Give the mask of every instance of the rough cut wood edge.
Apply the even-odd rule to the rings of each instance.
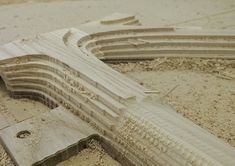
[[[76,155],[79,155],[80,152],[88,147],[89,142],[92,140],[96,140],[102,147],[105,151],[109,155],[115,160],[119,162],[122,166],[132,166],[133,164],[130,160],[121,154],[114,146],[111,142],[100,136],[96,134],[94,134],[82,140],[81,140],[75,144],[71,145],[67,148],[62,151],[58,152],[58,153],[48,157],[48,158],[33,164],[33,166],[51,166],[55,165],[72,157]]]

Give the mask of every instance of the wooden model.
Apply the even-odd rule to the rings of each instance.
[[[22,97],[27,97],[43,102],[51,108],[60,108],[72,113],[81,119],[89,132],[84,135],[98,134],[108,140],[119,150],[120,154],[126,157],[135,165],[151,166],[162,165],[209,165],[214,166],[218,165],[235,166],[235,150],[203,129],[179,115],[169,108],[153,102],[148,94],[149,90],[145,88],[109,67],[103,61],[130,61],[142,59],[153,59],[159,57],[191,57],[231,59],[235,59],[235,33],[230,31],[210,31],[197,29],[173,28],[162,28],[138,26],[125,26],[121,24],[139,23],[135,18],[126,16],[118,20],[116,13],[114,21],[110,18],[80,26],[79,29],[73,28],[59,30],[11,42],[0,47],[0,74],[12,96],[17,98]],[[28,158],[24,161],[9,140],[17,134],[18,130],[13,130],[11,126],[0,131],[3,143],[17,165],[30,165],[47,158],[34,157],[33,161]],[[32,153],[36,153],[45,148],[43,142],[35,143],[33,148],[28,148]],[[12,139],[18,146],[17,139]],[[8,135],[10,131],[15,133]]]

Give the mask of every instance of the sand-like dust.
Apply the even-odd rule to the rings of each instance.
[[[229,60],[211,60],[189,59],[155,59],[157,60],[141,62],[111,65],[113,68],[123,73],[129,77],[137,81],[144,86],[158,92],[151,96],[153,99],[170,105],[177,112],[210,132],[231,145],[235,147],[235,71],[235,61]]]
[[[1,145],[0,143],[0,166],[14,166],[14,165],[11,159],[4,149]]]
[[[72,157],[69,159],[65,161],[58,164],[57,166],[121,166],[121,164],[119,163],[110,156],[109,156],[98,142],[94,140],[93,140],[88,144],[88,148],[87,148],[83,150],[76,156]]]

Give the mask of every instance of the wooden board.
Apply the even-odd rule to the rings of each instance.
[[[12,126],[4,129],[0,132],[1,140],[9,153],[13,158],[16,164],[20,166],[29,166],[33,164],[51,157],[57,153],[66,149],[91,135],[97,133],[76,116],[60,107],[49,112],[45,113],[38,117],[32,118]],[[24,135],[18,135],[16,134],[22,131],[29,131],[29,132],[27,137],[27,132],[25,138],[20,138]]]

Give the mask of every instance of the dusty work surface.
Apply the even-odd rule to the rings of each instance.
[[[14,166],[13,162],[10,157],[3,148],[1,144],[0,147],[0,166]]]
[[[7,43],[19,38],[51,31],[64,28],[77,27],[82,24],[93,21],[116,12],[133,14],[140,19],[142,24],[161,27],[171,25],[200,27],[208,29],[234,29],[235,25],[234,19],[235,15],[235,5],[234,0],[199,0],[195,1],[191,0],[187,1],[183,0],[150,0],[146,1],[140,0],[82,0],[69,1],[53,0],[55,1],[47,0],[5,0],[0,2],[0,4],[7,3],[9,4],[22,1],[31,3],[24,3],[8,5],[0,7],[0,44]],[[42,1],[51,3],[36,3]]]
[[[153,92],[149,92],[152,96],[154,100],[160,101],[170,105],[180,114],[202,127],[206,129],[213,134],[235,147],[235,82],[235,61],[218,60],[180,59],[158,59],[151,61],[112,65],[111,66],[117,70],[125,74],[129,77],[137,81],[141,84],[153,90]]]
[[[13,156],[16,163],[21,166],[29,166],[38,162],[44,162],[47,164],[56,163],[58,159],[59,161],[68,156],[59,155],[63,158],[56,159],[56,161],[46,161],[47,158],[55,155],[64,151],[69,151],[65,154],[67,155],[73,152],[69,147],[76,144],[85,139],[89,136],[97,133],[81,120],[71,113],[65,110],[61,106],[49,112],[45,113],[40,116],[26,120],[25,121],[4,129],[0,131],[1,139],[3,143],[7,148],[10,154]]]
[[[88,148],[85,149],[81,151],[78,155],[73,157],[66,161],[60,163],[56,166],[91,166],[95,165],[108,166],[120,166],[122,165],[108,155],[107,153],[102,147],[96,140],[92,140],[88,145]]]

